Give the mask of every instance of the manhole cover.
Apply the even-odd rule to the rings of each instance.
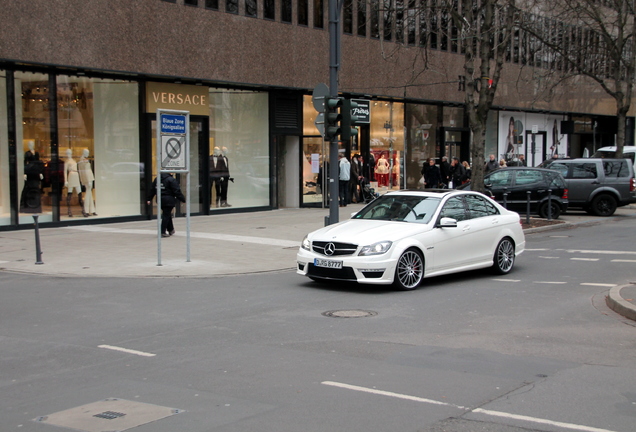
[[[322,315],[327,317],[340,318],[353,318],[368,317],[377,315],[378,313],[374,311],[362,310],[335,310],[331,311],[323,312]]]

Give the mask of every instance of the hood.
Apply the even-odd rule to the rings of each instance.
[[[427,224],[356,219],[352,219],[322,228],[309,234],[309,239],[313,241],[333,241],[357,244],[368,243],[372,243],[386,240],[394,242],[403,238],[409,237],[432,229],[433,225],[432,223]]]

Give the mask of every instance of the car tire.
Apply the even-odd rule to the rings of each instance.
[[[598,216],[608,217],[613,215],[616,210],[617,206],[616,199],[612,196],[608,194],[600,194],[592,200],[591,208],[594,214]]]
[[[397,262],[393,285],[400,290],[411,290],[416,289],[423,280],[424,272],[424,261],[420,252],[414,248],[410,248],[403,252]]]
[[[552,211],[551,214],[552,219],[558,219],[561,213],[561,208],[559,202],[555,200],[551,200]],[[548,218],[548,211],[549,205],[548,201],[544,201],[539,208],[539,213],[540,217],[544,218]]]
[[[515,246],[513,242],[509,237],[504,237],[498,244],[493,257],[493,264],[492,268],[495,273],[501,275],[509,273],[512,269],[515,261]]]

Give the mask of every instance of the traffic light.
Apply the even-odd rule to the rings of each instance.
[[[337,97],[329,97],[325,99],[325,140],[330,141],[337,139],[341,132],[341,123],[342,117],[341,110],[343,103],[343,98]]]
[[[341,136],[341,140],[345,141],[349,140],[352,136],[356,136],[358,133],[358,131],[355,127],[359,117],[351,112],[358,107],[358,103],[355,102],[350,99],[344,99],[342,107]]]

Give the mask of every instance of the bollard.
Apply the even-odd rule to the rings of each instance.
[[[526,220],[526,224],[529,224],[530,222],[530,203],[531,191],[527,191],[527,201]]]
[[[548,189],[548,220],[552,220],[552,218],[551,195],[552,190],[550,189]]]
[[[328,215],[324,217],[324,221],[325,225],[323,226],[328,226],[330,224],[329,221],[329,217]]]
[[[507,189],[505,189],[503,195],[503,207],[507,209],[507,196],[508,194]]]
[[[41,256],[42,254],[40,245],[39,228],[38,219],[39,215],[33,215],[34,222],[35,226],[35,231],[36,253],[36,260],[35,264],[38,265],[44,264],[42,261]]]

